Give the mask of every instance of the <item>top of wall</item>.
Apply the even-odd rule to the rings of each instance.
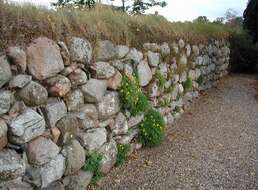
[[[94,43],[99,39],[108,39],[118,44],[126,44],[130,46],[141,48],[144,42],[171,42],[176,39],[181,38],[194,43],[207,41],[210,38],[226,38],[230,35],[230,30],[227,26],[212,24],[204,24],[187,22],[183,23],[178,22],[174,23],[167,21],[165,18],[157,16],[130,16],[121,12],[115,11],[108,8],[99,6],[90,11],[68,10],[67,9],[55,11],[33,6],[28,4],[18,5],[11,3],[7,4],[0,0],[0,15],[1,19],[0,32],[0,51],[11,45],[18,44],[20,45],[28,43],[33,39],[39,36],[43,35],[56,40],[62,40],[66,41],[66,38],[70,36],[80,36],[85,38]]]

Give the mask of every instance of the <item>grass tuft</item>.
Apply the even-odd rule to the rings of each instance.
[[[119,144],[117,145],[118,151],[117,158],[115,166],[116,165],[117,167],[122,165],[126,162],[128,158],[128,154],[130,149],[130,145],[128,144],[122,145],[124,144]]]

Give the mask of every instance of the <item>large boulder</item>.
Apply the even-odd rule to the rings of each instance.
[[[79,62],[85,64],[89,64],[92,58],[92,47],[90,43],[90,42],[85,39],[80,38],[76,37],[74,37],[71,39],[70,46],[69,45],[71,60],[75,62]]]
[[[12,76],[12,75],[11,71],[10,66],[6,58],[6,56],[0,56],[0,88],[2,87],[11,80]]]
[[[15,144],[23,144],[44,133],[45,129],[45,121],[43,117],[33,110],[29,108],[20,114],[15,118],[11,120],[8,130],[9,130],[9,141]]]
[[[107,174],[115,164],[116,163],[117,153],[117,145],[115,141],[113,140],[109,141],[111,142],[106,143],[99,149],[98,153],[103,156],[102,157],[102,158],[100,166],[100,170],[102,173]]]
[[[29,71],[36,79],[41,80],[51,77],[55,75],[64,69],[64,65],[63,62],[58,45],[52,40],[45,37],[40,37],[33,41],[27,48],[27,53],[28,67]]]
[[[114,67],[107,62],[97,62],[93,64],[92,63],[91,68],[94,72],[96,76],[96,78],[101,79],[106,79],[110,78],[115,75],[116,71]]]
[[[154,67],[158,66],[158,65],[160,61],[160,54],[158,53],[153,53],[152,51],[148,51],[147,53],[148,61],[150,65],[150,66]]]
[[[80,170],[79,172],[75,174],[70,176],[66,176],[63,180],[63,183],[65,187],[65,190],[83,190],[87,189],[87,187],[90,183],[93,176],[92,172],[87,171],[87,172]]]
[[[61,134],[59,139],[58,142],[59,145],[69,144],[77,135],[78,127],[78,121],[76,117],[70,114],[68,114],[57,122],[56,127],[60,130]]]
[[[75,173],[81,169],[85,162],[85,151],[84,149],[77,140],[74,140],[71,142],[72,143],[67,145],[63,148],[62,153],[66,158],[66,167],[64,175],[71,175]]]
[[[18,91],[18,95],[25,103],[26,104],[30,106],[38,106],[46,103],[47,102],[48,94],[47,90],[40,84],[36,82],[32,81],[30,83],[25,86],[25,87]]]
[[[70,74],[69,74],[68,78],[70,79],[72,86],[72,88],[76,88],[76,87],[87,83],[88,79],[87,75],[86,74],[83,70],[78,68],[79,69],[77,69]]]
[[[112,127],[112,132],[115,136],[125,134],[128,132],[128,124],[126,118],[123,113],[120,112],[117,116],[115,120],[115,122],[113,126]]]
[[[122,80],[122,76],[120,72],[118,71],[116,71],[116,74],[112,77],[107,80],[108,88],[112,90],[116,90],[121,86]]]
[[[99,119],[103,120],[107,119],[112,116],[119,112],[120,108],[119,103],[119,96],[117,92],[108,92],[97,105],[97,108],[99,112]]]
[[[66,106],[64,102],[57,99],[50,99],[48,103],[44,106],[41,109],[45,117],[46,122],[48,127],[53,128],[57,122],[67,114],[67,110]]]
[[[168,44],[169,43],[163,42],[165,43],[162,43],[160,47],[160,51],[163,56],[166,56],[170,54],[170,48]]]
[[[88,153],[92,153],[94,151],[99,149],[107,140],[107,132],[105,128],[97,128],[93,129],[89,129],[85,134],[84,132],[79,134],[78,137],[78,139],[80,143],[88,152]]]
[[[116,56],[118,59],[122,59],[123,58],[127,55],[129,51],[129,47],[124,45],[118,45],[116,48]]]
[[[142,61],[137,65],[137,69],[139,78],[139,82],[141,86],[145,86],[148,85],[152,78],[152,72],[147,62],[146,61]]]
[[[54,142],[49,139],[43,137],[39,137],[29,142],[26,146],[26,152],[29,163],[35,165],[42,165],[48,162],[57,156],[60,150],[60,149]]]
[[[0,189],[3,190],[33,190],[33,187],[28,183],[24,182],[19,178],[9,181],[4,182],[0,184]]]
[[[61,75],[56,75],[56,76],[49,78],[45,81],[46,86],[48,87],[48,91],[50,95],[58,97],[64,97],[71,89],[71,84],[70,80],[66,77]]]
[[[17,66],[18,71],[24,73],[26,71],[27,65],[27,59],[25,51],[19,47],[15,46],[13,47],[9,47],[6,51],[7,56],[11,63]]]
[[[1,182],[4,181],[12,180],[23,176],[25,172],[25,165],[24,160],[20,157],[21,156],[14,151],[14,150],[9,149],[5,149],[0,151],[0,180]]]
[[[133,64],[137,64],[143,59],[143,55],[142,52],[141,52],[134,48],[132,48],[129,52],[126,57],[126,60],[128,60],[132,62]]]
[[[96,50],[97,50],[96,55],[96,60],[99,61],[107,61],[115,57],[116,55],[116,47],[112,42],[108,40],[103,40],[105,41],[100,41],[97,43]]]
[[[71,91],[66,95],[65,100],[67,107],[68,111],[74,111],[78,110],[79,106],[84,104],[84,97],[82,91],[80,89],[76,89]]]
[[[63,175],[65,170],[65,159],[63,155],[62,154],[58,154],[57,156],[47,163],[39,167],[37,166],[32,166],[28,167],[26,171],[26,175],[25,180],[35,185],[40,189],[48,187],[51,183],[56,181],[62,178]]]
[[[0,115],[7,113],[10,109],[12,103],[13,97],[13,96],[11,91],[4,90],[0,90]]]
[[[81,89],[84,95],[85,102],[88,102],[93,103],[101,101],[106,91],[107,87],[107,81],[105,80],[90,79],[85,85],[81,86]]]
[[[6,146],[8,142],[7,137],[7,129],[8,131],[7,125],[4,120],[0,119],[0,151]]]
[[[26,85],[32,80],[32,76],[24,74],[18,74],[20,75],[16,75],[9,83],[9,87],[12,88],[22,88]]]
[[[78,112],[84,113],[86,115],[90,118],[96,120],[98,119],[98,111],[95,105],[93,104],[85,104],[81,106],[80,107],[78,110]]]

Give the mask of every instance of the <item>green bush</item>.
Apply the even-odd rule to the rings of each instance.
[[[197,82],[200,86],[204,81],[204,79],[203,75],[200,75],[197,80]]]
[[[157,70],[155,75],[158,80],[159,85],[158,83],[158,85],[160,89],[163,89],[165,85],[166,81],[165,77],[161,74],[160,70]]]
[[[129,111],[134,116],[140,113],[142,113],[149,108],[149,103],[146,97],[142,92],[139,84],[135,75],[131,77],[124,75],[126,76],[123,76],[121,88],[120,87],[119,92],[120,100],[122,105],[122,109]]]
[[[192,79],[188,78],[183,84],[183,85],[185,92],[190,91],[192,88]]]
[[[148,146],[152,146],[159,145],[161,142],[164,135],[165,123],[164,119],[161,114],[157,111],[153,109],[149,109],[145,114],[144,118],[139,127],[140,129],[139,140],[143,145]]]
[[[118,144],[117,147],[118,150],[116,164],[114,165],[118,166],[121,166],[122,165],[127,161],[128,157],[128,153],[130,149],[130,145],[128,144],[122,145],[124,144]]]
[[[86,161],[83,167],[83,170],[92,172],[93,174],[93,176],[91,182],[93,184],[97,184],[95,183],[103,177],[103,175],[100,170],[100,166],[102,158],[102,155],[99,154],[95,152],[93,152],[93,153],[88,156],[87,155]]]

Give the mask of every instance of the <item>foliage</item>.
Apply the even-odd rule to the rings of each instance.
[[[258,42],[258,1],[256,0],[250,0],[244,13],[244,28],[248,30],[249,34],[254,38],[254,42]]]
[[[165,41],[171,43],[176,39],[181,37],[190,43],[203,43],[207,42],[209,38],[220,38],[229,36],[232,29],[222,25],[208,24],[185,22],[170,22],[160,16],[138,15],[131,16],[121,11],[116,11],[109,7],[97,4],[95,8],[87,11],[79,9],[61,8],[56,10],[37,7],[30,4],[24,4],[4,3],[3,0],[0,0],[0,48],[0,52],[12,44],[25,45],[31,42],[31,40],[43,35],[57,41],[61,40],[67,42],[69,36],[76,36],[85,38],[93,43],[101,39],[108,39],[117,44],[124,44],[141,49],[144,42],[154,42],[161,43]]]
[[[127,161],[128,157],[128,153],[130,149],[130,145],[128,144],[122,145],[124,144],[118,144],[117,147],[118,151],[117,155],[116,164],[114,165],[119,166],[120,166],[124,164]]]
[[[236,72],[253,73],[258,71],[258,50],[253,43],[251,36],[244,32],[238,32],[233,35],[230,39],[231,50],[230,57],[230,63],[231,71]]]
[[[142,92],[138,81],[136,76],[135,75],[131,76],[124,75],[122,80],[122,84],[120,90],[119,88],[119,92],[120,100],[122,105],[122,109],[127,110],[134,116],[145,111],[149,106],[148,100]]]
[[[102,158],[102,155],[99,154],[95,152],[91,153],[88,157],[87,155],[86,161],[83,167],[83,170],[92,172],[93,174],[93,179],[92,177],[91,183],[94,184],[103,177],[103,175],[100,170],[100,166]]]
[[[183,84],[183,85],[185,92],[186,92],[192,89],[192,82],[193,84],[192,79],[188,78],[187,79]]]
[[[215,24],[219,24],[223,25],[225,20],[225,18],[223,17],[218,17],[215,19],[216,20],[212,22]]]
[[[157,6],[164,7],[168,4],[164,1],[150,0],[145,1],[147,0],[134,0],[132,7],[131,13],[134,14],[141,14],[145,12],[145,11],[151,7]]]
[[[59,8],[63,8],[68,6],[69,8],[69,6],[73,8],[79,8],[81,9],[86,8],[90,9],[94,7],[95,7],[96,3],[96,1],[94,0],[59,0],[55,3],[52,3],[52,6]]]
[[[200,16],[196,18],[193,22],[206,24],[210,22],[208,18],[205,16]]]
[[[197,80],[196,80],[199,85],[200,85],[204,82],[204,78],[203,75],[200,75]]]
[[[166,81],[165,77],[162,75],[160,70],[156,70],[155,76],[157,79],[159,84],[158,85],[160,89],[163,89],[165,85]]]
[[[165,123],[164,119],[161,114],[157,111],[151,108],[146,112],[143,120],[139,126],[140,131],[139,138],[140,141],[143,145],[148,146],[152,146],[159,145],[161,142],[164,135]]]

